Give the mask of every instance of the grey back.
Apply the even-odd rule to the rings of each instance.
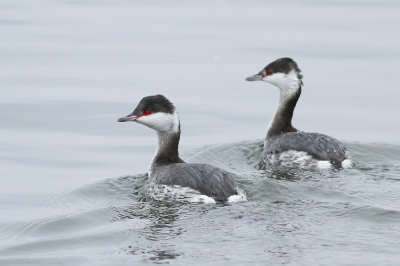
[[[211,165],[201,164],[175,163],[157,167],[153,169],[150,182],[153,182],[157,184],[170,185],[170,186],[177,185],[184,187],[188,187],[196,190],[203,194],[213,198],[217,201],[226,201],[228,197],[237,194],[237,185],[232,175],[226,171]]]
[[[305,151],[314,158],[318,160],[327,160],[332,162],[335,167],[341,167],[341,163],[346,157],[346,150],[343,144],[342,144],[337,140],[324,134],[301,132],[286,132],[267,139],[265,144],[264,151],[265,154],[277,154],[288,150]]]

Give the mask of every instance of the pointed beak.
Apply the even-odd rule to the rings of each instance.
[[[119,118],[117,121],[118,122],[125,122],[132,121],[136,121],[139,117],[136,116],[132,114],[129,115],[124,117]]]
[[[246,78],[246,81],[257,81],[262,80],[263,77],[261,76],[263,75],[257,74]]]

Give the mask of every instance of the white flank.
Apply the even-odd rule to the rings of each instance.
[[[333,166],[332,165],[329,161],[318,161],[317,164],[317,168],[322,169],[329,169]]]
[[[172,201],[198,203],[204,203],[208,204],[211,203],[215,203],[215,200],[212,198],[202,194],[198,191],[190,188],[177,185],[172,186],[156,184],[149,184],[148,189],[147,187],[147,192],[149,196],[156,200],[163,201]]]
[[[316,160],[311,157],[308,153],[303,151],[302,151],[291,150],[280,153],[278,159],[279,163],[284,167],[291,167],[308,168],[315,163]]]
[[[189,199],[188,201],[192,203],[196,203],[213,204],[217,202],[212,198],[205,195],[198,195],[200,196],[196,196]]]
[[[324,160],[317,160],[307,153],[303,151],[290,150],[281,153],[277,155],[274,154],[265,158],[266,163],[273,165],[278,165],[284,167],[292,168],[309,169],[328,169],[332,168],[332,164],[328,161]]]
[[[147,188],[147,192],[149,196],[156,200],[163,201],[168,201],[172,202],[175,201],[182,202],[199,203],[210,204],[214,204],[217,202],[212,198],[200,193],[200,192],[191,188],[181,186],[177,185],[172,186],[156,184],[150,184]],[[238,195],[233,195],[228,198],[228,202],[231,203],[239,202],[247,200],[246,196],[243,190],[238,189]]]

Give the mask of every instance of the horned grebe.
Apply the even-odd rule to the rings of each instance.
[[[234,178],[231,174],[224,170],[208,164],[192,164],[186,163],[179,157],[178,148],[181,130],[179,118],[174,106],[167,98],[162,95],[146,96],[142,99],[132,113],[127,116],[118,119],[118,122],[123,122],[132,121],[137,122],[155,130],[158,136],[158,147],[155,155],[151,163],[149,173],[150,185],[157,185],[178,186],[195,190],[217,201],[227,201],[229,197],[238,194],[238,189]]]
[[[302,84],[302,74],[296,62],[290,58],[281,58],[269,64],[256,75],[246,78],[247,81],[264,81],[272,84],[276,86],[280,89],[280,97],[277,110],[270,124],[264,143],[264,150],[262,156],[263,161],[266,165],[274,167],[275,166],[309,168],[331,168],[332,166],[336,168],[351,168],[353,164],[343,144],[333,138],[323,134],[302,132],[293,127],[291,123],[294,109],[301,93]]]

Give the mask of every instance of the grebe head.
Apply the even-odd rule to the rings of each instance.
[[[161,95],[156,95],[152,96],[148,96],[143,98],[139,103],[132,113],[124,117],[119,118],[117,122],[125,122],[132,121],[137,122],[155,130],[159,132],[168,132],[172,133],[179,132],[179,119],[174,106],[165,96]]]
[[[269,64],[257,74],[246,78],[247,81],[264,81],[272,84],[278,87],[282,90],[289,89],[298,89],[302,84],[302,76],[301,71],[294,60],[290,58],[281,58],[276,60]]]

